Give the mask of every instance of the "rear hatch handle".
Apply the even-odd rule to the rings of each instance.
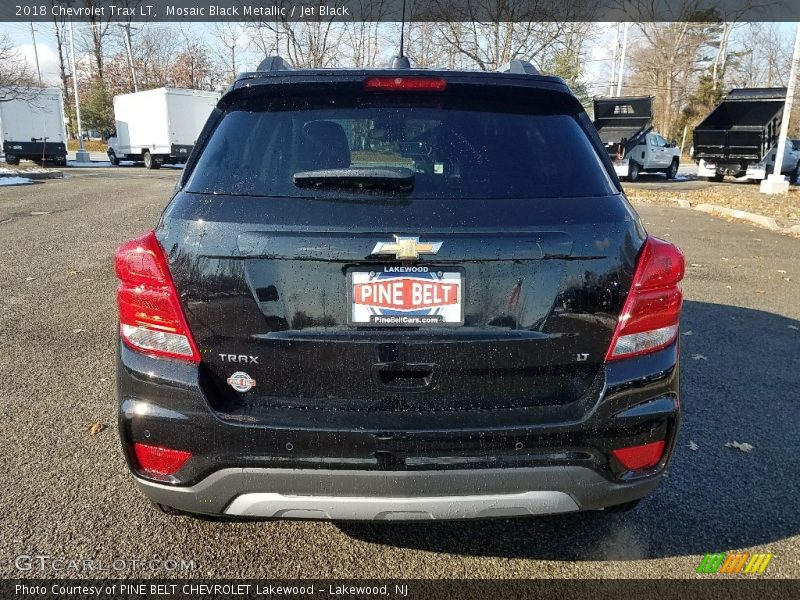
[[[389,362],[373,363],[371,371],[373,381],[377,387],[387,390],[411,392],[428,390],[431,385],[435,369],[435,364],[429,363],[411,363],[395,361]]]

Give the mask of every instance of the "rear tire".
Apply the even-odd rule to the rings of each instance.
[[[642,499],[637,499],[635,500],[620,504],[611,506],[605,508],[603,512],[611,514],[616,514],[629,512],[633,510],[638,506]]]
[[[13,155],[9,155],[7,154],[5,158],[6,163],[13,166],[15,165],[19,165],[20,161],[20,160],[17,156]]]
[[[793,171],[791,171],[789,175],[790,183],[793,184],[797,184],[800,177],[800,162],[797,163]]]
[[[154,169],[159,169],[161,166],[161,161],[157,160],[149,151],[145,151],[143,155],[143,160],[145,168],[153,170]]]
[[[723,174],[718,173],[713,176],[707,177],[708,182],[722,182],[724,178],[724,174]]]
[[[120,162],[120,160],[112,149],[109,149],[107,152],[109,160],[113,166],[119,166]]]
[[[631,182],[635,182],[639,179],[640,171],[640,167],[637,162],[631,161],[629,165],[629,170],[627,179]]]
[[[678,173],[679,165],[679,161],[676,157],[666,171],[665,174],[667,179],[674,179]]]

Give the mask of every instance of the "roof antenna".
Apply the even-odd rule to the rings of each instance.
[[[410,60],[404,54],[404,35],[406,12],[406,0],[403,0],[401,27],[400,44],[399,55],[394,57],[391,64],[391,69],[410,69],[411,67]]]

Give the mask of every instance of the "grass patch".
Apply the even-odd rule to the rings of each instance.
[[[98,140],[84,140],[84,149],[90,152],[106,152],[108,147],[105,142]],[[78,141],[70,139],[67,143],[67,147],[68,151],[77,151],[79,147]]]

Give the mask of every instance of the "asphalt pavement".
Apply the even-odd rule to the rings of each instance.
[[[800,578],[800,240],[693,211],[657,206],[637,206],[649,231],[681,245],[687,256],[686,300],[681,340],[684,417],[677,453],[660,488],[633,512],[619,515],[596,513],[520,520],[411,524],[335,524],[323,522],[224,522],[161,515],[137,492],[123,460],[116,430],[115,380],[115,286],[112,258],[115,246],[155,225],[178,173],[131,168],[67,169],[65,178],[26,186],[0,188],[0,383],[0,577],[108,576],[108,572],[45,569],[17,570],[15,557],[37,553],[69,559],[94,559],[95,565],[120,560],[181,559],[195,563],[189,570],[166,573],[132,567],[113,572],[114,576],[324,577],[493,578],[568,577],[692,577],[704,553],[743,550],[774,553],[766,576]],[[733,441],[753,446],[749,452],[725,446]],[[94,423],[106,427],[93,436],[89,430]]]

